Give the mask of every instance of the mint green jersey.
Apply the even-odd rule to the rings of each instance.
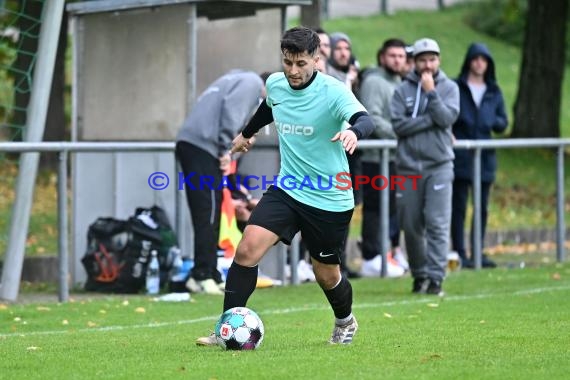
[[[343,83],[332,77],[318,73],[311,83],[305,88],[297,90],[291,88],[284,74],[280,72],[271,75],[266,82],[268,106],[272,108],[273,119],[278,132],[281,161],[281,166],[279,176],[275,184],[301,203],[324,210],[337,212],[351,210],[354,206],[353,190],[347,184],[349,169],[347,158],[341,142],[330,142],[331,139],[356,112],[367,111]]]

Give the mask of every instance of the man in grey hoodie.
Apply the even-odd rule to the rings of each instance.
[[[440,68],[440,49],[436,41],[425,38],[414,42],[414,53],[415,69],[407,75],[402,83],[395,91],[391,104],[392,126],[398,138],[398,144],[396,154],[396,170],[399,175],[412,175],[421,176],[414,187],[406,182],[405,188],[398,189],[396,194],[400,224],[404,232],[411,273],[414,279],[412,292],[443,295],[442,284],[445,276],[446,258],[448,252],[450,227],[454,153],[451,127],[459,115],[459,92],[457,84],[446,76]]]
[[[265,93],[264,82],[260,75],[250,71],[232,70],[216,80],[201,94],[182,126],[176,139],[176,155],[184,173],[186,195],[191,214],[195,237],[194,242],[194,264],[187,285],[189,291],[223,295],[223,286],[221,275],[217,269],[217,248],[219,236],[222,195],[222,177],[229,170],[231,159],[229,151],[233,138],[248,122]]]

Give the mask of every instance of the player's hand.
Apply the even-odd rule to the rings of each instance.
[[[249,149],[253,144],[255,140],[254,137],[250,138],[245,138],[241,133],[237,136],[236,136],[232,142],[232,146],[230,152],[231,153],[244,153],[248,151]]]
[[[357,137],[355,133],[348,129],[337,133],[330,141],[333,142],[339,141],[342,143],[344,150],[350,154],[352,154],[356,148],[357,144]]]

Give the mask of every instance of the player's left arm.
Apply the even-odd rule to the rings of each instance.
[[[224,95],[220,117],[220,132],[218,138],[218,144],[219,158],[227,154],[228,150],[232,145],[232,141],[236,132],[243,128],[248,119],[256,108],[261,91],[261,83],[243,80],[235,83],[232,87],[228,89],[226,94]]]
[[[242,131],[233,139],[230,153],[235,153],[239,152],[246,153],[253,143],[253,137],[260,129],[274,121],[272,111],[266,101],[262,101],[253,117]]]
[[[374,130],[374,123],[366,111],[358,111],[349,120],[350,127],[343,131],[336,133],[334,137],[331,140],[332,142],[341,141],[343,147],[349,154],[353,153],[357,146],[357,141],[370,135]]]

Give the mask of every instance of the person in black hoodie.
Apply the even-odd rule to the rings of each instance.
[[[507,128],[508,122],[502,93],[496,81],[494,61],[489,50],[485,44],[479,43],[472,43],[468,49],[461,70],[460,76],[456,80],[459,87],[460,97],[460,114],[452,129],[456,139],[492,139],[491,132],[501,133]],[[473,261],[467,257],[464,239],[464,231],[465,219],[469,189],[473,184],[473,150],[455,149],[454,172],[455,176],[453,185],[451,233],[452,246],[461,258],[463,267],[473,268]],[[481,202],[482,240],[484,240],[487,218],[488,201],[491,186],[495,179],[495,174],[497,166],[495,151],[490,149],[484,149],[481,156]],[[482,266],[488,268],[496,267],[495,263],[483,254]],[[471,247],[473,247],[473,225],[471,231]]]

